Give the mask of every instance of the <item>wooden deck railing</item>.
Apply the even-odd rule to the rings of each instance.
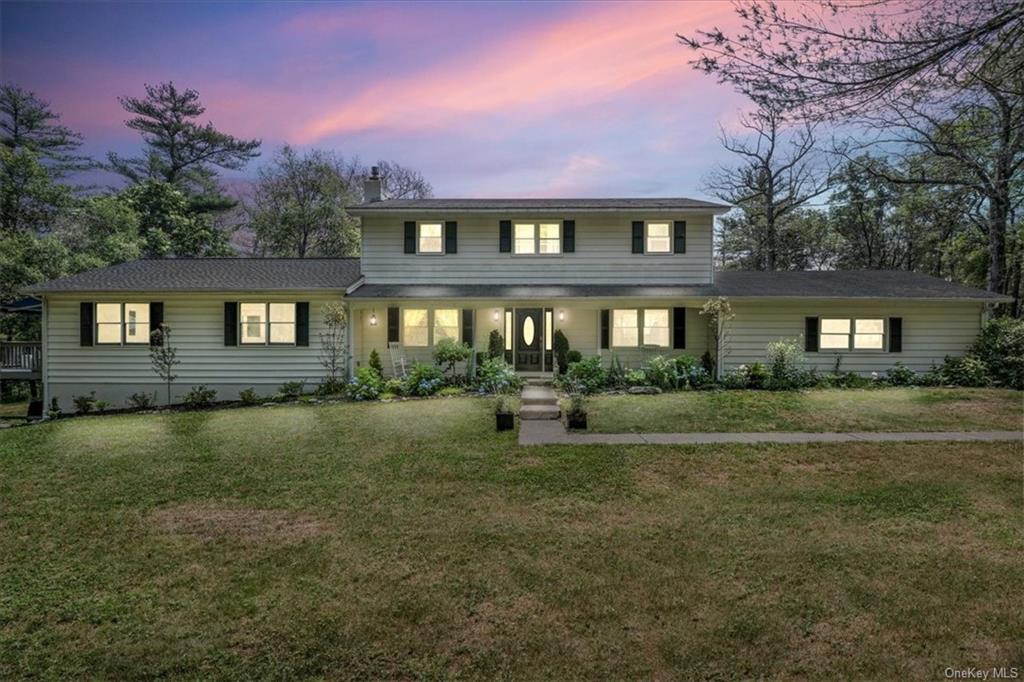
[[[41,368],[41,359],[42,355],[40,342],[5,342],[0,342],[0,370],[5,371],[32,372],[39,372]]]

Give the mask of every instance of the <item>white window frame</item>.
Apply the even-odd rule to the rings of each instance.
[[[818,352],[844,352],[877,353],[886,352],[889,332],[887,317],[833,317],[819,317],[818,342]],[[864,335],[876,336],[880,334],[868,333],[857,334],[857,325],[858,321],[880,321],[882,325],[881,337],[881,346],[876,348],[857,347],[857,335],[866,336]],[[847,338],[847,343],[845,347],[825,347],[822,342],[825,335],[837,336],[841,334],[824,332],[824,323],[826,321],[847,321],[849,331],[844,334]]]
[[[297,303],[288,301],[240,301],[238,305],[238,314],[237,335],[238,345],[248,347],[271,346],[287,347],[296,346],[298,317],[297,312]],[[244,320],[241,312],[243,305],[262,305],[264,309],[263,318],[259,324],[263,327],[263,341],[246,341],[243,331],[248,323]],[[280,306],[291,306],[293,311],[291,322],[275,322],[271,321],[270,309],[271,305]],[[273,325],[288,325],[292,326],[292,341],[272,341]]]
[[[152,303],[139,301],[100,301],[93,304],[93,333],[96,345],[105,346],[137,346],[148,345],[153,331],[152,322],[149,318]],[[141,340],[128,340],[127,329],[128,322],[127,317],[127,305],[142,306],[146,311],[147,319],[144,324],[150,329]],[[99,305],[115,305],[119,307],[119,322],[99,322]],[[101,326],[113,326],[118,325],[119,331],[119,341],[100,341],[100,332]]]
[[[512,255],[526,257],[534,256],[547,257],[559,256],[563,254],[563,226],[561,220],[528,220],[512,221]],[[542,252],[540,249],[542,241],[554,241],[550,238],[542,239],[540,235],[541,231],[541,225],[554,225],[557,230],[557,252]],[[532,226],[533,252],[518,252],[517,226]]]
[[[673,221],[655,220],[644,222],[644,255],[671,255],[673,252]],[[650,248],[650,226],[653,224],[661,225],[663,224],[667,226],[667,236],[668,246],[666,250],[662,251],[652,251]]]
[[[400,326],[402,344],[407,347],[414,348],[426,348],[430,347],[431,335],[431,327],[432,317],[430,308],[415,308],[411,307],[407,308],[402,307],[401,312]],[[407,329],[414,327],[406,324],[406,314],[412,311],[423,311],[425,323],[423,327],[425,331],[424,340],[424,344],[413,344],[409,342]],[[415,328],[421,328],[417,324]]]
[[[421,221],[416,223],[416,251],[417,255],[434,256],[445,255],[445,225],[444,221]],[[422,241],[422,227],[426,225],[431,227],[436,225],[440,227],[440,249],[437,251],[425,251],[421,249]]]
[[[613,348],[641,348],[641,325],[642,309],[638,308],[619,308],[617,309],[612,309],[610,313],[611,318],[610,323],[611,328],[610,332],[610,346]],[[636,322],[633,329],[636,335],[636,342],[631,344],[625,344],[617,343],[616,338],[616,331],[620,329],[626,330],[628,327],[624,325],[620,326],[616,324],[616,313],[621,312],[632,312],[636,314]]]
[[[641,345],[645,347],[670,348],[672,345],[672,312],[671,308],[648,308],[641,311],[640,329],[641,333]],[[664,312],[666,323],[664,327],[666,334],[666,339],[664,344],[652,343],[647,340],[648,327],[647,320],[648,313],[653,311]]]
[[[439,338],[450,338],[456,342],[460,342],[461,321],[461,309],[457,308],[437,308],[429,311],[428,316],[430,323],[430,340],[432,346],[436,346],[439,340],[437,332],[439,326],[437,323],[437,313],[443,311],[454,311],[455,315],[454,334],[450,336],[443,336]]]

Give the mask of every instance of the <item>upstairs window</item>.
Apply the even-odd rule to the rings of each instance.
[[[671,227],[670,223],[666,222],[648,222],[645,227],[646,231],[645,244],[645,253],[654,254],[667,254],[672,252]]]
[[[539,254],[548,255],[561,253],[561,223],[515,223],[514,228],[514,254]]]
[[[147,344],[150,340],[150,334],[149,303],[96,303],[96,343],[101,344]]]
[[[438,222],[436,223],[419,223],[417,239],[418,253],[425,254],[444,254],[443,233],[443,224]]]
[[[242,344],[294,344],[296,337],[296,308],[295,303],[244,302],[239,304],[239,314],[240,340]]]

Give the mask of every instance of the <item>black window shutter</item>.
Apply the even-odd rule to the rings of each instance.
[[[575,220],[565,220],[563,223],[563,253],[574,253],[575,249]]]
[[[889,352],[897,353],[902,351],[902,317],[889,317]]]
[[[453,254],[457,253],[457,221],[447,221],[444,223],[445,251],[446,254]]]
[[[601,349],[608,349],[610,346],[610,312],[607,308],[600,311],[600,345]]]
[[[94,304],[91,302],[80,302],[80,346],[93,346],[94,314]]]
[[[636,254],[640,254],[644,253],[643,237],[644,233],[644,223],[641,221],[632,221],[632,253]]]
[[[673,240],[673,252],[679,254],[686,254],[686,221],[674,221]]]
[[[474,344],[474,309],[462,309],[462,327],[461,332],[462,342],[472,348]]]
[[[296,320],[296,346],[309,346],[309,302],[297,302],[295,314]]]
[[[499,251],[503,253],[510,253],[512,250],[512,226],[510,220],[503,220],[499,222]]]
[[[819,349],[819,317],[805,317],[805,352],[817,352]]]
[[[399,342],[399,307],[388,307],[387,318],[388,343],[395,343]]]
[[[160,329],[163,324],[163,315],[164,307],[162,302],[151,302],[149,306],[150,332],[150,345],[163,345],[154,343],[155,339],[153,333]]]
[[[686,349],[686,307],[673,307],[673,349]]]
[[[238,346],[238,302],[224,302],[224,346]]]
[[[404,221],[404,253],[409,254],[416,254],[416,223],[413,221]]]

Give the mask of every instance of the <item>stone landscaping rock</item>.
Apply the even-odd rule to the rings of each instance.
[[[659,394],[663,392],[658,387],[652,386],[633,386],[628,389],[628,394],[641,394],[650,395]]]

